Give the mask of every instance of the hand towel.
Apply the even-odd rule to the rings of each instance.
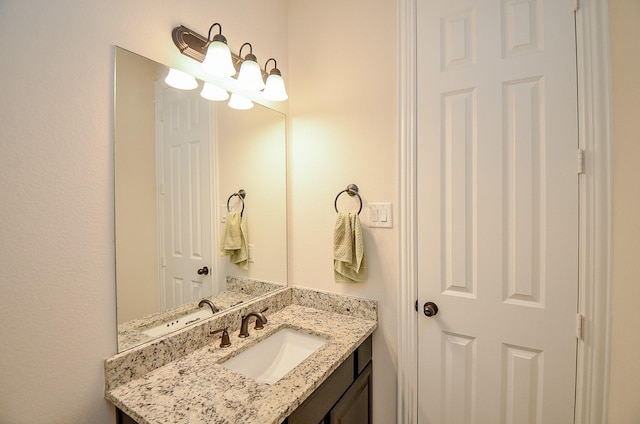
[[[367,269],[366,265],[362,232],[358,213],[338,213],[334,229],[334,273],[335,281],[339,283],[346,282],[362,282],[366,280],[367,276]]]
[[[239,212],[229,212],[227,216],[225,228],[221,238],[220,249],[220,255],[230,255],[230,262],[236,264],[245,270],[248,269],[248,258],[246,220]]]

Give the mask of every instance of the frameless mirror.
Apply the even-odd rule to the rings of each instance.
[[[233,110],[224,102],[212,102],[200,97],[203,82],[194,90],[185,91],[170,87],[163,81],[169,70],[163,65],[116,46],[115,58],[115,219],[118,351],[125,350],[272,291],[287,285],[286,206],[286,127],[284,114],[258,104],[249,110]],[[222,256],[220,241],[225,237],[227,214],[231,212],[241,212],[246,228],[244,236],[248,258],[244,266],[231,263],[230,256]],[[241,189],[246,193],[243,200],[239,194]]]

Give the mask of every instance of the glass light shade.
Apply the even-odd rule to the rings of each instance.
[[[243,110],[247,110],[253,108],[254,105],[252,101],[236,93],[232,93],[229,101],[228,106],[234,109]]]
[[[239,74],[237,80],[238,84],[243,87],[250,90],[255,90],[259,91],[265,88],[265,85],[262,76],[261,70],[259,66],[256,61],[250,60],[245,60],[242,64],[240,68]]]
[[[262,94],[264,98],[269,100],[276,101],[283,101],[288,99],[283,79],[280,74],[272,73],[267,77],[265,88]]]
[[[203,69],[207,72],[215,76],[224,77],[228,77],[233,76],[236,72],[235,67],[233,66],[230,49],[226,43],[219,41],[214,41],[209,44],[205,58],[202,64]]]
[[[178,89],[187,90],[191,90],[197,88],[198,83],[194,77],[181,71],[171,68],[170,68],[169,72],[164,81],[170,86]]]
[[[226,100],[230,97],[227,91],[213,84],[205,82],[202,90],[200,94],[204,99],[215,101],[221,101]]]

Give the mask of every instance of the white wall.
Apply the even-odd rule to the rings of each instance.
[[[289,234],[290,270],[289,281],[296,285],[329,291],[346,293],[378,300],[380,326],[374,336],[373,417],[376,424],[395,423],[396,404],[398,253],[397,222],[393,229],[371,229],[366,226],[367,217],[366,206],[361,213],[369,271],[368,281],[364,283],[334,284],[332,262],[332,243],[335,218],[334,197],[350,183],[358,184],[364,202],[392,202],[397,208],[398,190],[397,167],[397,31],[396,2],[384,0],[335,0],[313,1],[289,1],[289,68],[291,77],[289,84],[291,127],[290,162],[290,199]],[[340,200],[345,210],[356,201],[343,194]]]
[[[286,0],[255,1],[191,0],[187,4],[116,0],[107,2],[30,0],[5,0],[0,3],[0,96],[0,301],[0,421],[4,423],[114,423],[113,409],[103,397],[103,360],[116,352],[116,330],[114,269],[113,144],[113,45],[118,45],[162,63],[184,68],[186,61],[171,42],[171,29],[181,23],[205,35],[213,22],[220,21],[234,52],[245,41],[251,41],[260,62],[274,56],[287,79]]]
[[[611,371],[609,406],[609,424],[635,424],[640,422],[640,362],[637,357],[640,346],[640,315],[637,310],[640,297],[640,267],[638,243],[640,239],[640,200],[638,196],[638,160],[640,156],[640,123],[637,116],[640,105],[640,49],[637,44],[640,37],[640,3],[635,0],[609,0],[609,8],[613,85],[613,221],[612,300],[613,317],[612,322]]]

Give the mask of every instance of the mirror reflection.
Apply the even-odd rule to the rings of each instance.
[[[169,69],[165,66],[116,46],[115,93],[115,203],[118,352],[130,348],[287,285],[286,206],[286,127],[284,114],[258,104],[249,110],[233,110],[224,102],[213,102],[200,96],[203,82],[194,90],[179,90],[168,86],[164,81]],[[228,249],[241,249],[230,254]]]

